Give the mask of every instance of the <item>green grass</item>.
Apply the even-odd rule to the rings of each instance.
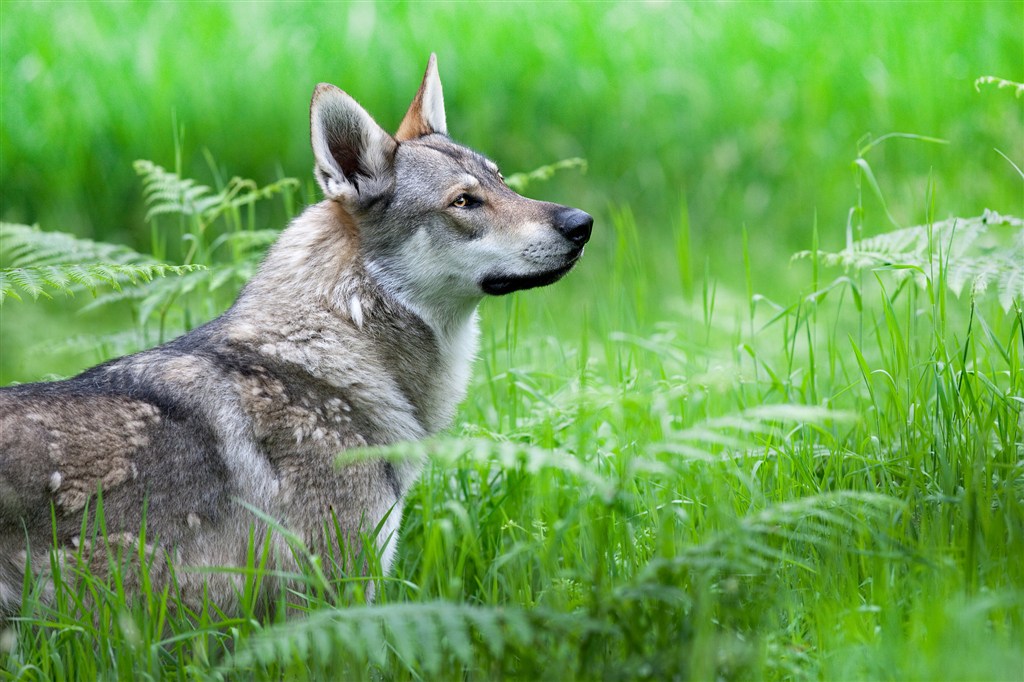
[[[174,335],[223,310],[259,255],[263,238],[311,197],[305,103],[316,80],[336,81],[392,125],[403,112],[430,49],[438,50],[453,134],[500,160],[507,174],[576,155],[588,158],[588,171],[563,170],[526,193],[587,208],[598,220],[582,266],[556,286],[483,303],[482,347],[469,394],[450,433],[409,449],[431,453],[430,465],[408,500],[397,565],[372,606],[360,605],[360,581],[326,579],[307,556],[300,593],[284,596],[309,614],[288,620],[182,609],[171,590],[127,600],[117,582],[79,578],[50,609],[30,601],[14,630],[0,636],[0,676],[24,679],[852,679],[1019,680],[1024,674],[1024,338],[1020,294],[1005,303],[1012,266],[984,291],[970,287],[981,265],[1012,252],[1020,227],[993,228],[958,251],[956,233],[922,230],[913,245],[894,241],[894,229],[995,212],[1024,216],[1022,103],[1012,90],[973,82],[985,74],[1020,81],[1022,3],[695,5],[452,4],[400,5],[190,5],[188,19],[172,5],[2,5],[3,218],[129,246],[160,261],[206,268],[116,292],[100,283],[95,300],[81,288],[72,300],[6,300],[0,310],[0,377],[5,382],[68,372]],[[277,188],[256,204],[231,206],[227,191],[216,214],[163,212],[152,219],[133,159],[146,158],[224,193],[234,173]],[[942,138],[948,145],[898,137],[867,148],[888,131]],[[864,238],[886,258],[872,261],[846,243]],[[258,589],[259,567],[250,565],[247,598]]]
[[[217,677],[248,679],[420,678],[697,679],[1017,679],[1024,664],[1024,465],[1021,458],[1024,333],[1019,299],[1007,313],[993,294],[955,299],[945,280],[948,258],[918,286],[895,268],[832,272],[818,256],[802,268],[810,294],[776,303],[701,283],[704,294],[652,312],[641,295],[658,283],[630,248],[598,252],[579,275],[602,273],[603,282],[586,284],[606,301],[567,321],[561,287],[485,302],[482,351],[472,389],[451,434],[394,453],[429,452],[432,464],[409,498],[398,563],[374,606],[359,606],[358,582],[325,580],[311,556],[300,579],[307,591],[282,597],[308,613],[305,618],[262,622],[256,612],[221,615],[213,604],[196,614],[177,604],[172,590],[128,600],[117,576],[104,582],[86,576],[59,593],[55,609],[28,602],[2,672],[15,678],[50,679]],[[635,242],[638,227],[628,211],[620,211],[610,226],[624,246]],[[247,595],[257,591],[260,569],[250,565]],[[164,281],[177,285],[206,271]]]

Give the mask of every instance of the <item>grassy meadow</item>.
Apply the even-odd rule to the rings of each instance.
[[[317,196],[308,137],[308,100],[316,82],[330,81],[353,95],[386,129],[398,126],[431,51],[437,52],[451,135],[498,161],[507,177],[578,157],[551,175],[513,177],[527,195],[583,208],[596,217],[594,235],[580,266],[558,285],[483,302],[481,347],[468,397],[448,433],[383,454],[429,453],[429,465],[407,502],[398,560],[373,606],[362,603],[362,580],[325,576],[321,557],[304,556],[301,592],[280,597],[307,614],[287,620],[180,607],[172,590],[127,598],[118,583],[79,576],[50,607],[36,603],[39,586],[26,581],[27,606],[0,636],[0,678],[34,680],[135,679],[1024,680],[1024,172],[1024,2],[758,3],[34,3],[6,0],[0,7],[0,385],[68,376],[102,360],[165,341],[225,310],[279,229]],[[260,566],[249,566],[245,604],[259,588]]]

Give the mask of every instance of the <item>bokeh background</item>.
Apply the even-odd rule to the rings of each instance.
[[[588,160],[587,172],[567,171],[529,188],[529,195],[586,208],[597,220],[590,258],[559,291],[568,310],[600,291],[608,252],[628,247],[651,276],[643,293],[655,318],[709,279],[725,292],[743,289],[742,235],[747,234],[753,282],[767,297],[800,285],[789,255],[810,245],[815,224],[824,249],[842,248],[849,209],[859,196],[852,162],[868,140],[894,131],[944,139],[948,145],[896,138],[870,150],[868,157],[896,224],[907,226],[952,215],[976,216],[986,207],[1019,215],[1024,212],[1021,178],[997,150],[1019,164],[1024,158],[1024,124],[1020,100],[989,85],[979,94],[974,79],[988,74],[1021,81],[1024,70],[1024,3],[1000,2],[779,3],[569,2],[287,3],[44,3],[4,2],[0,27],[0,174],[3,220],[150,249],[141,185],[131,163],[140,157],[183,172],[206,185],[237,174],[265,184],[286,176],[302,179],[297,205],[315,199],[308,139],[308,100],[316,82],[333,82],[352,94],[388,129],[397,126],[420,79],[428,54],[437,51],[452,136],[496,159],[507,174],[576,156]],[[123,325],[109,308],[79,316],[83,298],[31,304],[8,301],[2,308],[0,379],[5,382],[71,373],[103,358],[94,353],[41,345],[62,335]],[[894,228],[872,194],[864,191],[868,232]],[[636,239],[617,239],[610,216],[626,211],[636,223]],[[261,208],[261,226],[283,226],[288,209],[281,201]]]

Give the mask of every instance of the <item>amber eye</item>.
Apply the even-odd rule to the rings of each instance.
[[[466,194],[461,194],[450,204],[454,207],[461,208],[465,208],[470,204],[470,200]]]

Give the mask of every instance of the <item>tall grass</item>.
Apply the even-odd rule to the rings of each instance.
[[[557,288],[484,302],[483,345],[470,395],[449,435],[372,454],[398,457],[427,452],[432,462],[409,498],[399,558],[391,578],[380,577],[378,604],[363,607],[351,581],[332,585],[317,568],[324,559],[305,554],[296,592],[270,595],[304,616],[264,618],[255,607],[266,567],[247,565],[242,614],[221,613],[213,603],[193,613],[168,590],[128,597],[120,573],[99,580],[73,561],[53,567],[74,576],[49,608],[35,599],[41,585],[25,582],[26,608],[4,637],[3,675],[22,679],[148,678],[299,679],[543,678],[556,679],[1015,679],[1024,665],[1024,471],[1022,425],[1024,331],[1019,295],[1005,311],[998,295],[954,294],[948,278],[958,256],[937,239],[924,241],[925,267],[893,260],[880,267],[848,258],[849,273],[829,265],[843,260],[809,244],[805,293],[777,301],[758,294],[759,281],[750,273],[745,296],[705,279],[702,296],[665,305],[655,293],[662,280],[637,254],[638,226],[629,206],[622,206],[605,229],[620,247],[598,252],[577,276],[602,274],[583,313],[567,313]],[[195,236],[186,228],[183,244],[200,251],[217,233]],[[845,253],[878,252],[878,238],[848,244]],[[205,270],[155,285],[184,288]],[[140,558],[138,571],[169,570]],[[246,263],[245,250],[227,262]]]

